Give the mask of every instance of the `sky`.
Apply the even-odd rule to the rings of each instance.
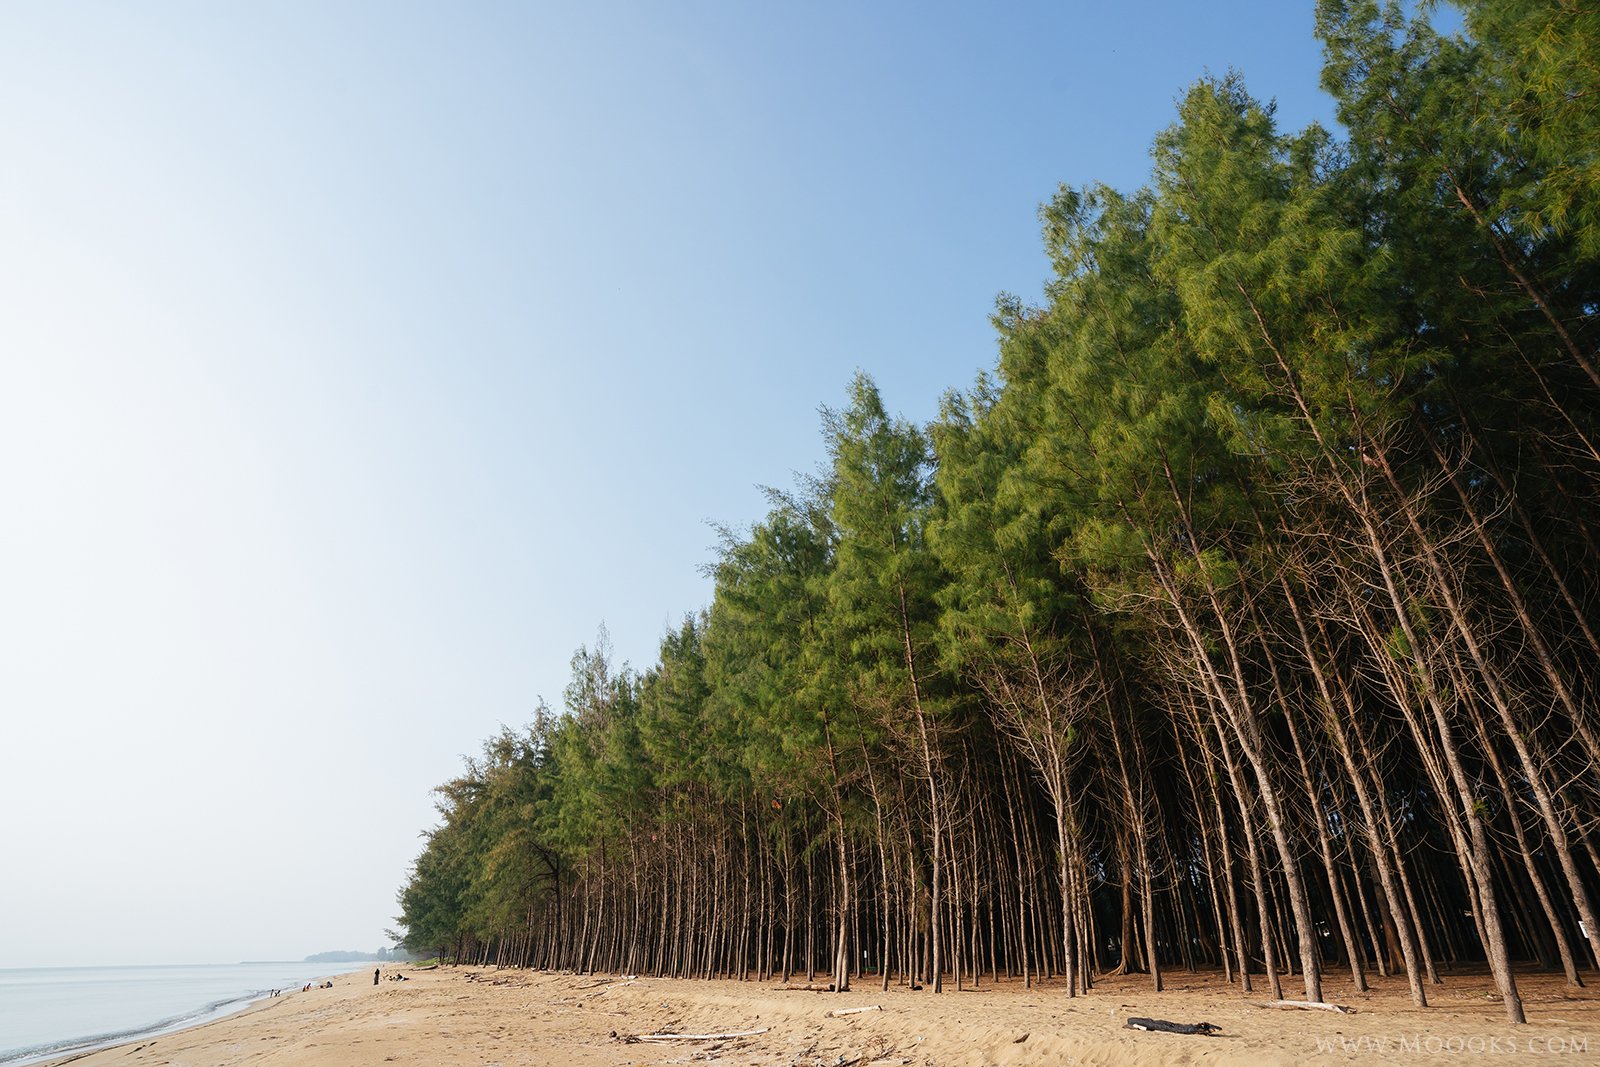
[[[709,601],[714,522],[742,528],[764,514],[763,485],[787,486],[823,458],[818,406],[840,404],[856,368],[875,376],[891,409],[921,421],[996,358],[989,313],[1002,290],[1038,301],[1047,274],[1036,211],[1061,183],[1136,187],[1148,177],[1150,143],[1195,78],[1236,68],[1289,128],[1333,118],[1319,81],[1311,0],[947,3],[66,3],[13,0],[0,7],[0,937],[0,967],[276,960],[384,944],[420,833],[436,822],[430,792],[503,725],[527,724],[541,696],[559,707],[572,653],[605,626],[617,656],[646,667],[664,630]]]

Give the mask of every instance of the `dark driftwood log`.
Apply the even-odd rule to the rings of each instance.
[[[1220,1031],[1220,1026],[1207,1022],[1187,1024],[1142,1017],[1131,1017],[1124,1023],[1124,1028],[1148,1031],[1207,1036]]]

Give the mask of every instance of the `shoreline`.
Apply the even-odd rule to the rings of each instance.
[[[1330,1000],[1353,1007],[1355,1014],[1262,1008],[1267,994],[1242,995],[1217,974],[1172,972],[1165,992],[1153,993],[1142,975],[1108,977],[1088,995],[1070,999],[1053,984],[1026,989],[1019,979],[937,994],[894,987],[884,992],[869,978],[846,993],[801,991],[770,982],[558,974],[461,966],[420,971],[397,967],[410,980],[373,986],[364,971],[332,976],[334,986],[267,997],[227,1016],[169,1033],[43,1061],[49,1067],[198,1067],[243,1062],[271,1067],[355,1067],[372,1064],[460,1067],[602,1067],[710,1062],[795,1067],[1094,1064],[1129,1067],[1182,1064],[1280,1065],[1421,1062],[1480,1057],[1492,1062],[1593,1063],[1600,1059],[1600,988],[1567,989],[1560,975],[1521,975],[1531,1022],[1515,1029],[1500,1020],[1487,973],[1457,973],[1430,989],[1431,1008],[1414,1008],[1401,978],[1378,979],[1375,990],[1356,995],[1347,982],[1328,982]],[[1221,1033],[1207,1037],[1130,1030],[1124,1024],[1133,1016],[1217,1024]],[[731,1035],[707,1041],[628,1040],[660,1033]]]
[[[274,1001],[298,991],[292,984],[281,988],[256,991],[208,1004],[183,1015],[170,1016],[145,1025],[107,1034],[65,1039],[57,1047],[5,1061],[4,1067],[51,1067],[80,1061],[89,1056],[121,1048],[143,1044],[164,1036],[183,1033],[244,1016]],[[318,975],[301,985],[334,981],[352,972],[338,971]],[[245,961],[243,965],[277,965],[277,961]],[[171,965],[176,969],[191,965]]]

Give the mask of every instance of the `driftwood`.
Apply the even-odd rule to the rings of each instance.
[[[612,1035],[626,1043],[652,1042],[681,1040],[686,1041],[700,1041],[723,1040],[760,1035],[769,1032],[770,1027],[752,1030],[702,1034],[658,1033],[634,1035]]]
[[[630,974],[612,977],[608,977],[576,987],[578,989],[587,989],[609,984],[632,981],[638,978],[638,974]]]
[[[635,979],[630,977],[623,980],[608,984],[596,991],[583,994],[584,999],[594,998],[605,994],[616,988],[629,985],[634,984]]]
[[[882,1009],[881,1005],[874,1005],[870,1006],[838,1009],[832,1010],[825,1014],[829,1017],[839,1017],[863,1013],[881,1011]]]
[[[1346,1014],[1353,1014],[1355,1009],[1345,1006],[1328,1003],[1294,1000],[1279,1000],[1264,1002],[1254,1002],[1256,1007],[1267,1008],[1309,1010],[1323,1010]]]
[[[1131,1017],[1124,1023],[1124,1028],[1146,1031],[1175,1033],[1179,1034],[1209,1036],[1222,1028],[1209,1022],[1188,1024],[1141,1017]]]

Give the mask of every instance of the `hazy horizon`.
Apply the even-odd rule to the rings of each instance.
[[[646,666],[664,629],[708,601],[713,521],[743,527],[766,510],[761,489],[821,460],[817,406],[840,403],[855,367],[874,374],[892,408],[921,420],[995,357],[989,314],[1001,290],[1038,301],[1048,272],[1035,212],[1061,182],[1138,186],[1175,99],[1198,76],[1237,67],[1289,128],[1332,118],[1318,81],[1311,0],[1217,4],[817,5],[488,4],[450,11],[419,4],[9,3],[0,14],[0,143],[8,163],[0,173],[0,488],[8,505],[0,529],[0,694],[9,764],[0,781],[9,967],[272,961],[385,942],[406,870],[434,816],[429,792],[500,726],[528,723],[541,695],[558,707],[571,654],[605,623],[619,658]]]
[[[299,964],[318,962],[305,957],[291,959],[192,960],[162,961],[139,963],[10,966],[0,967],[0,971],[58,970],[62,971],[77,970],[161,968],[207,967],[225,967],[229,966]],[[322,961],[332,966],[351,965],[368,961]],[[372,950],[347,950],[355,952]]]

